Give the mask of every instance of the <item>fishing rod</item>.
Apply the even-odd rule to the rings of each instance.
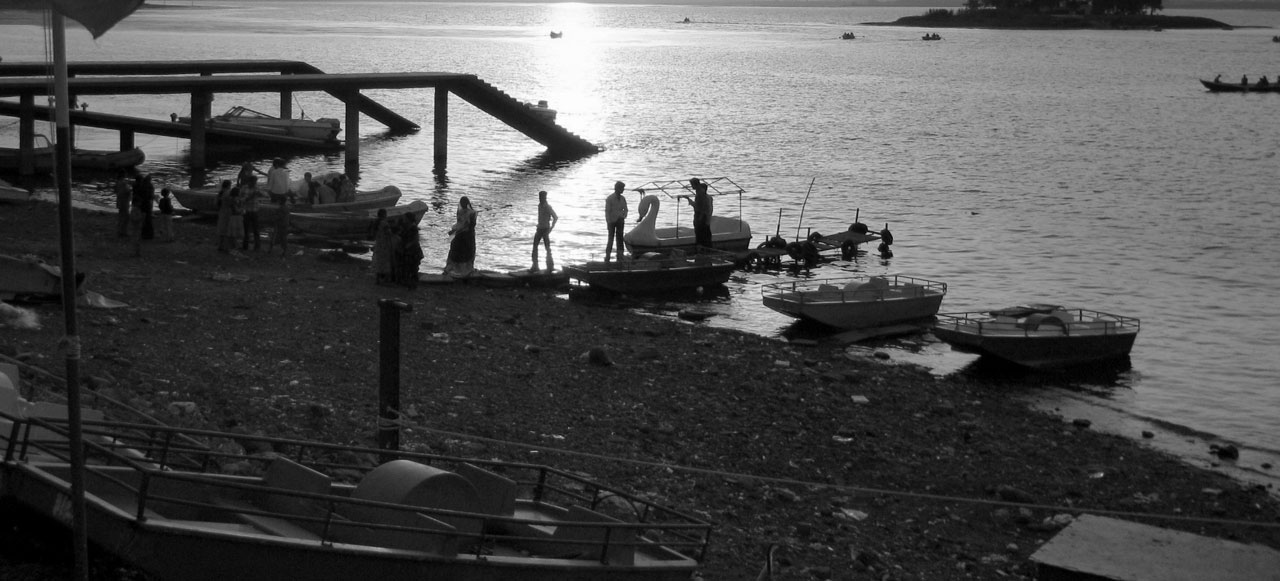
[[[814,184],[817,181],[815,176],[811,181],[810,185],[807,192],[801,209],[800,218],[797,225],[795,238],[799,241],[799,232],[803,222],[803,217],[805,209]]]

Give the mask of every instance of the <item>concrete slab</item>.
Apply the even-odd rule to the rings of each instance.
[[[1280,581],[1280,551],[1264,546],[1249,545],[1100,516],[1083,515],[1034,553],[1030,558],[1037,566],[1037,579],[1044,581],[1205,581]]]

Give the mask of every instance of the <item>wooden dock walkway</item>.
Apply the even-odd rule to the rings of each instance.
[[[328,74],[305,62],[273,60],[214,60],[200,61],[69,62],[69,91],[74,98],[90,95],[190,94],[191,98],[191,124],[74,110],[72,123],[121,131],[121,147],[131,146],[135,132],[191,139],[193,166],[204,168],[205,138],[212,136],[301,145],[305,143],[223,130],[212,130],[202,122],[210,116],[209,106],[215,93],[280,93],[280,118],[291,117],[292,93],[299,91],[325,92],[346,103],[345,144],[348,166],[358,165],[359,123],[361,113],[389,127],[393,131],[415,131],[418,125],[361,94],[361,90],[435,88],[435,163],[442,169],[447,162],[448,94],[453,94],[547,147],[552,154],[567,157],[587,155],[600,151],[597,146],[552,122],[539,117],[529,106],[471,74],[435,72]],[[33,147],[34,119],[51,115],[49,108],[35,105],[35,97],[49,95],[48,68],[44,63],[0,63],[0,97],[18,97],[20,102],[0,101],[0,114],[20,118],[20,149]]]

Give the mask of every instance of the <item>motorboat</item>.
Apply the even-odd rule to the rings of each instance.
[[[1031,368],[1065,367],[1122,358],[1129,354],[1140,329],[1140,319],[1092,310],[1043,304],[1033,304],[985,312],[970,312],[938,315],[933,331],[936,336],[959,350],[975,352]]]
[[[1253,92],[1280,93],[1280,78],[1275,82],[1267,82],[1265,83],[1261,80],[1255,83],[1239,83],[1223,82],[1216,78],[1213,80],[1200,80],[1203,86],[1211,92]]]
[[[356,577],[387,581],[520,579],[526,581],[586,581],[591,580],[688,581],[709,548],[710,523],[573,472],[536,464],[455,457],[120,421],[97,410],[81,409],[82,462],[72,465],[68,449],[71,436],[66,403],[24,401],[0,368],[0,497],[70,527],[73,469],[82,475],[88,542],[157,579],[271,581],[282,579],[337,581]],[[288,451],[262,454],[254,450]]]
[[[563,37],[563,32],[561,31],[551,31],[550,34],[550,38],[553,39],[558,39]]]
[[[593,261],[582,264],[565,266],[564,270],[569,278],[586,284],[592,288],[627,294],[658,293],[710,287],[725,283],[736,268],[732,254],[725,252],[706,249],[701,249],[695,253],[687,254],[682,251],[662,253],[646,253],[638,256],[617,261]]]
[[[137,147],[121,151],[82,149],[73,149],[71,157],[72,168],[76,169],[109,172],[136,167],[146,160],[145,152]],[[37,145],[32,151],[35,172],[51,172],[55,167],[55,147],[45,135],[35,134]],[[0,170],[15,171],[21,169],[21,148],[0,147]]]
[[[29,200],[33,197],[33,193],[29,190],[13,186],[7,182],[0,180],[0,202],[20,202]]]
[[[418,224],[428,209],[428,205],[420,200],[416,200],[408,204],[395,206],[390,208],[334,212],[296,212],[290,215],[290,230],[305,235],[336,239],[371,239],[374,234],[373,225],[376,221],[378,212],[385,210],[387,219],[403,220],[405,215],[411,216],[414,224]]]
[[[946,283],[900,275],[856,275],[846,277],[818,279],[802,279],[765,285],[761,289],[763,305],[785,315],[843,329],[858,329],[878,327],[928,319],[937,313],[947,290]]]
[[[233,106],[224,113],[209,118],[207,122],[210,127],[265,134],[287,136],[310,140],[326,142],[338,142],[337,137],[341,129],[340,120],[332,118],[309,119],[303,118],[290,118],[286,119],[269,115],[243,106]],[[190,123],[190,117],[179,117],[175,114],[170,116],[175,122]]]
[[[373,210],[395,206],[402,195],[400,190],[394,186],[386,186],[377,190],[357,191],[354,200],[349,202],[337,202],[325,204],[294,204],[290,210],[295,213],[322,213]],[[195,213],[207,215],[216,215],[218,211],[217,204],[218,188],[181,189],[172,187],[171,192],[181,206]],[[268,221],[274,218],[280,205],[262,201],[259,206],[259,221]],[[297,199],[305,199],[304,195]]]
[[[650,181],[633,190],[642,196],[638,205],[639,221],[633,229],[623,235],[623,240],[633,254],[642,254],[648,252],[666,252],[677,249],[690,252],[696,248],[694,228],[691,223],[692,210],[688,210],[690,225],[683,225],[680,218],[682,201],[692,202],[694,192],[688,180]],[[712,248],[731,252],[747,250],[751,239],[751,230],[749,224],[740,218],[713,214],[710,221]],[[738,215],[741,216],[741,201],[744,190],[727,177],[701,178],[708,187],[708,194],[715,198],[736,194],[738,198]],[[675,215],[671,225],[659,227],[657,221],[663,198],[675,202]]]
[[[548,101],[544,100],[540,100],[535,104],[526,104],[529,110],[535,117],[548,122],[554,122],[558,112],[554,109],[549,108]]]

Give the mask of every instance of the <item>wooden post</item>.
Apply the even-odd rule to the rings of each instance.
[[[212,97],[209,93],[201,92],[192,92],[191,99],[190,128],[191,126],[190,151],[191,165],[193,169],[202,170],[206,168],[206,121],[210,114]]]
[[[135,146],[135,131],[130,129],[121,129],[119,137],[119,147],[120,151],[127,151],[133,149]]]
[[[34,150],[35,124],[34,93],[25,93],[20,96],[19,147],[19,174],[25,176],[35,174],[35,159]]]
[[[280,92],[279,109],[279,117],[282,119],[288,119],[292,118],[292,106],[293,92],[285,90]]]
[[[400,349],[400,317],[402,312],[409,312],[413,308],[408,304],[394,299],[380,299],[378,303],[380,314],[378,426],[376,436],[377,445],[380,450],[399,450],[399,430],[395,423],[398,418],[400,407],[399,391],[400,386],[399,371]]]
[[[356,90],[343,95],[343,99],[345,103],[345,118],[344,122],[345,128],[345,170],[353,180],[359,174],[359,148],[360,92]]]
[[[441,173],[445,171],[447,164],[448,118],[448,89],[444,87],[435,88],[434,111],[434,172]]]

